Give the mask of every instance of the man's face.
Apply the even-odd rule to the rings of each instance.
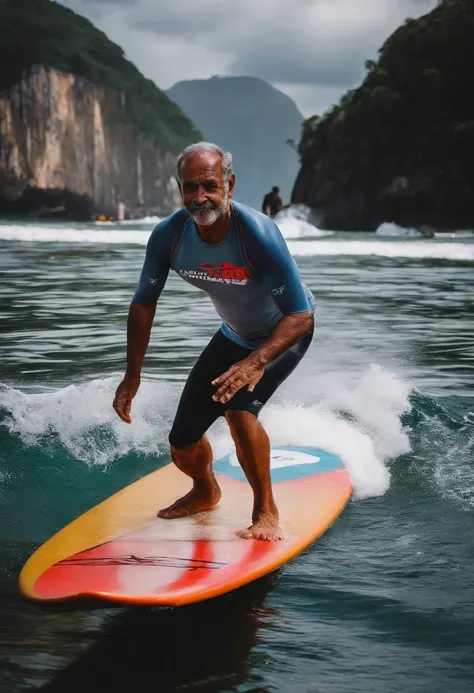
[[[219,155],[212,152],[197,152],[188,156],[181,165],[181,190],[184,205],[191,215],[196,223],[205,226],[213,224],[227,213],[229,200],[232,197],[235,177],[233,175],[228,185],[224,182],[222,171],[222,161]]]

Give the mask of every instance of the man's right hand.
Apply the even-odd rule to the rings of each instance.
[[[140,386],[140,377],[135,377],[125,376],[123,380],[118,387],[116,391],[113,406],[114,409],[120,418],[127,423],[131,423],[132,420],[130,415],[132,400],[135,396]]]

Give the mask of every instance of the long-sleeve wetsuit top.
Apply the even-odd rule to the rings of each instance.
[[[221,329],[226,336],[242,346],[253,349],[266,340],[275,324],[285,315],[315,310],[314,296],[301,281],[298,268],[277,225],[269,217],[240,203],[231,201],[231,224],[227,234],[219,243],[211,244],[201,239],[191,215],[183,208],[155,226],[148,241],[145,260],[132,302],[144,305],[156,303],[165,284],[170,268],[186,281],[208,293],[222,322]]]

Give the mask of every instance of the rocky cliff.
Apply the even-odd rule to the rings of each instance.
[[[425,225],[445,230],[474,227],[474,107],[471,93],[474,74],[474,5],[472,0],[445,0],[430,13],[416,20],[409,19],[387,41],[379,52],[379,60],[366,62],[368,73],[361,87],[345,94],[340,103],[322,117],[315,116],[305,121],[299,149],[301,166],[292,194],[293,203],[305,203],[313,208],[315,221],[323,228],[355,230],[374,230],[383,220],[414,227]]]
[[[275,185],[279,186],[285,202],[289,200],[294,181],[298,171],[298,158],[294,148],[288,145],[288,140],[299,141],[303,119],[293,100],[263,80],[252,77],[214,77],[207,79],[182,81],[167,91],[168,96],[175,101],[202,131],[207,139],[232,152],[234,169],[236,176],[236,199],[260,209],[264,195]]]
[[[122,122],[120,117],[126,96],[118,91],[93,85],[82,77],[37,65],[27,72],[19,84],[12,89],[8,96],[0,100],[0,213],[55,214],[77,219],[89,219],[96,213],[116,215],[118,202],[122,201],[126,209],[135,213],[142,209],[162,214],[170,212],[181,203],[175,179],[174,156],[168,151],[162,150],[148,138],[137,137],[131,126]]]
[[[89,22],[67,9],[48,0],[4,0],[0,5],[0,24],[1,28],[0,59],[3,68],[0,77],[0,214],[43,215],[61,216],[72,219],[89,219],[98,214],[116,215],[118,202],[124,203],[126,213],[137,216],[146,213],[167,214],[180,205],[174,165],[175,156],[181,147],[202,137],[201,133],[173,102],[124,58],[121,49],[113,44]]]

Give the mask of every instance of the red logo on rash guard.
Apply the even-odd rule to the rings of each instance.
[[[236,266],[228,262],[220,264],[220,267],[211,263],[202,263],[199,267],[206,272],[211,279],[216,279],[243,281],[250,278],[250,274],[246,268],[242,266]]]

